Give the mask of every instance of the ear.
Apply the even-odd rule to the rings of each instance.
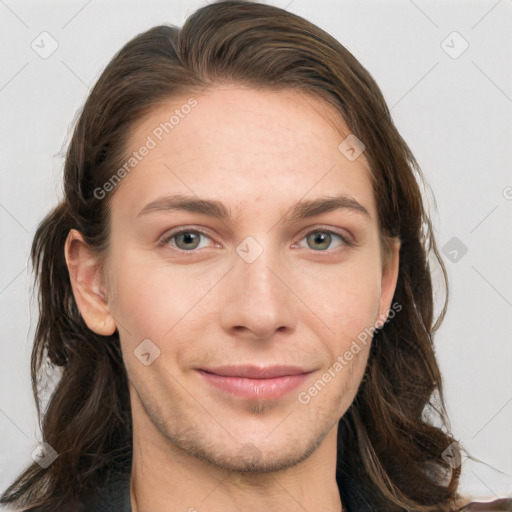
[[[78,308],[87,326],[95,333],[105,336],[113,334],[116,330],[116,322],[108,310],[107,296],[104,286],[101,270],[100,261],[97,254],[86,244],[81,233],[77,230],[71,228],[66,240],[64,251],[74,297]]]
[[[384,259],[382,267],[381,290],[381,294],[379,308],[379,317],[378,324],[383,325],[387,320],[392,304],[391,304],[395,291],[398,278],[399,268],[399,255],[401,243],[397,237],[386,241],[386,249],[384,255]]]

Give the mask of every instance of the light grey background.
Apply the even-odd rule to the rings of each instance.
[[[512,112],[512,0],[449,1],[445,0],[345,1],[276,0],[269,2],[310,19],[342,42],[368,69],[382,89],[397,126],[415,154],[437,200],[437,211],[431,206],[440,247],[444,247],[452,294],[448,315],[436,339],[437,352],[445,380],[445,390],[453,433],[471,453],[494,468],[464,460],[462,467],[462,491],[483,500],[512,494],[512,452],[509,429],[512,424],[512,343],[509,326],[512,315],[512,240],[511,116]],[[187,14],[205,3],[193,1],[76,1],[48,2],[0,0],[0,145],[0,252],[1,256],[0,281],[1,334],[0,353],[0,491],[31,461],[30,455],[40,439],[30,387],[29,360],[37,312],[35,303],[30,304],[32,278],[27,268],[30,243],[38,223],[60,196],[63,146],[76,112],[105,65],[119,48],[138,33],[165,21],[181,26]],[[48,49],[52,41],[41,32],[46,31],[58,42],[58,49],[45,60],[31,48],[32,42]],[[462,256],[461,243],[468,249]]]

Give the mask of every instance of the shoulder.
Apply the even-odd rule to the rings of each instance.
[[[489,501],[475,501],[463,500],[460,505],[459,512],[512,512],[512,497],[507,498],[500,498],[495,500]]]

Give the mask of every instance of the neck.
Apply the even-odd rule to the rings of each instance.
[[[133,432],[133,456],[130,486],[130,497],[132,512],[211,512],[221,510],[225,512],[258,512],[264,509],[268,512],[302,512],[306,510],[322,510],[328,512],[340,512],[342,507],[336,479],[336,459],[337,425],[329,431],[314,451],[300,463],[271,472],[253,471],[238,472],[229,470],[214,462],[206,460],[180,448],[157,429],[136,399],[132,404]]]

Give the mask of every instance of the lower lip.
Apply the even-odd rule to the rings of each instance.
[[[231,377],[221,376],[203,371],[198,369],[198,373],[204,377],[210,384],[220,389],[244,398],[276,399],[290,392],[304,382],[309,373],[265,379],[255,379],[236,377]]]

